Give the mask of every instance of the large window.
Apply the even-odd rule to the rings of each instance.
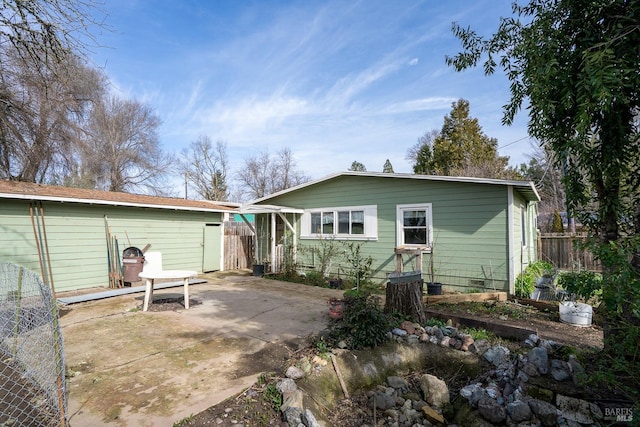
[[[421,204],[417,205],[397,205],[397,246],[422,247],[431,247],[432,241],[432,229],[431,204]]]
[[[376,206],[359,206],[357,207],[339,207],[315,209],[308,210],[302,217],[302,230],[301,237],[311,238],[324,237],[332,237],[340,239],[373,239],[377,238],[377,210]]]

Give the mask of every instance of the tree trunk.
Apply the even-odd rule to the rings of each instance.
[[[423,289],[423,280],[418,281],[402,283],[388,283],[386,289],[386,293],[385,312],[389,313],[396,312],[409,317],[412,321],[424,324],[426,318],[422,301]]]

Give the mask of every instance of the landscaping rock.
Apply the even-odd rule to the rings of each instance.
[[[428,404],[437,408],[441,408],[445,405],[450,403],[450,399],[448,387],[444,381],[430,374],[425,374],[420,379],[420,387],[423,393],[424,399]]]
[[[301,369],[295,366],[290,366],[287,370],[285,374],[286,377],[293,380],[304,378],[305,374],[305,372]]]
[[[404,330],[409,334],[415,334],[416,329],[414,324],[412,323],[414,322],[407,321],[403,321],[400,326],[400,328]]]
[[[302,415],[301,418],[302,423],[307,427],[320,427],[320,425],[315,417],[311,412],[310,410],[306,409]]]
[[[536,399],[530,399],[528,403],[532,412],[539,420],[544,426],[552,426],[556,425],[558,416],[558,411],[556,407],[550,403]]]
[[[558,359],[551,359],[551,367],[550,372],[553,378],[557,381],[563,381],[568,380],[571,376],[570,367],[568,363]]]
[[[284,395],[291,393],[297,390],[297,386],[294,380],[289,378],[285,378],[277,383],[276,387],[279,392]]]
[[[435,410],[429,406],[427,405],[423,407],[422,408],[422,412],[427,420],[432,423],[434,423],[438,425],[443,424],[444,424],[445,421],[443,416]]]
[[[490,363],[497,367],[504,362],[509,360],[510,353],[509,349],[503,346],[499,345],[494,345],[496,346],[491,347],[483,353],[483,357]]]
[[[460,350],[465,351],[469,351],[470,347],[474,344],[474,340],[472,336],[470,335],[464,335],[462,338],[462,345],[460,349]]]
[[[583,400],[558,394],[556,397],[556,405],[560,414],[560,416],[569,421],[573,421],[582,424],[595,424],[596,419],[602,419],[603,415],[598,406]]]
[[[481,383],[475,383],[463,387],[460,391],[460,395],[469,402],[470,406],[476,409],[479,401],[484,398],[488,396],[486,392]]]
[[[545,375],[549,372],[549,366],[548,349],[543,346],[541,347],[536,347],[530,350],[528,354],[528,361],[535,366],[537,370],[540,374]],[[529,375],[533,374],[528,373]]]
[[[397,376],[388,376],[386,380],[387,384],[391,387],[395,389],[397,389],[406,390],[408,386],[407,382],[401,377]]]
[[[490,343],[486,340],[484,339],[483,339],[475,341],[470,347],[469,350],[474,353],[478,355],[482,355],[491,347]]]
[[[490,422],[495,425],[502,423],[506,420],[506,409],[502,406],[498,404],[496,400],[488,398],[482,398],[478,403],[478,410],[481,416],[486,420]]]
[[[530,419],[532,415],[532,411],[527,403],[520,400],[517,400],[513,402],[506,405],[506,411],[511,420],[518,423],[525,421]]]

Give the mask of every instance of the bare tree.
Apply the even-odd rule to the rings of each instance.
[[[244,189],[240,194],[240,198],[256,199],[303,183],[310,179],[296,168],[295,160],[289,148],[282,148],[274,157],[266,150],[257,155],[245,159],[245,165],[236,173],[236,178],[239,183],[240,187]]]
[[[94,188],[111,191],[140,192],[155,194],[167,194],[166,180],[170,171],[173,157],[163,152],[158,139],[157,130],[161,122],[159,118],[150,106],[131,100],[123,100],[112,95],[95,106],[88,127],[88,133],[81,150],[82,165],[79,174],[92,181]]]
[[[192,185],[199,196],[207,200],[227,201],[229,197],[229,193],[227,181],[228,160],[226,143],[219,141],[214,146],[208,136],[202,135],[195,141],[191,145],[189,150],[183,152],[180,163],[188,181]]]
[[[12,49],[19,53],[19,57],[22,62],[30,65],[39,64],[39,69],[50,73],[55,71],[55,66],[68,60],[68,56],[82,54],[87,46],[95,41],[93,36],[89,29],[93,27],[105,28],[104,23],[93,16],[106,16],[100,9],[98,1],[92,0],[3,0],[0,9],[0,44],[3,50]],[[0,102],[11,104],[11,97],[5,98],[4,93],[0,93]],[[5,61],[0,61],[0,74],[4,74]]]
[[[74,140],[82,127],[93,102],[102,96],[105,86],[104,76],[98,70],[85,66],[77,56],[68,55],[65,61],[51,64],[23,61],[21,57],[22,53],[13,48],[2,50],[2,73],[0,73],[0,100],[5,100],[4,108],[0,108],[0,177],[41,183],[60,181],[73,167]]]
[[[347,170],[352,171],[366,172],[367,171],[365,165],[362,163],[357,161],[353,161],[349,169]]]

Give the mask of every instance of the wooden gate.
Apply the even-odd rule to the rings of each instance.
[[[255,239],[252,231],[245,223],[235,222],[225,222],[224,249],[224,270],[252,269]]]

